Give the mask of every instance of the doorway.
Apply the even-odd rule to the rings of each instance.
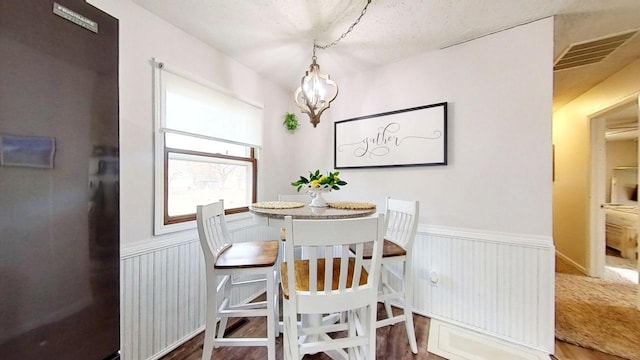
[[[638,265],[637,260],[637,237],[640,227],[638,212],[638,161],[639,157],[638,142],[638,95],[634,95],[591,116],[591,159],[590,234],[589,275],[600,278],[621,275],[637,282]],[[640,309],[640,292],[639,290],[637,305]]]

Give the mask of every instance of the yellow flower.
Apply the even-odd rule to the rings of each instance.
[[[312,180],[310,183],[312,186],[317,188],[318,186],[319,188],[319,180]]]
[[[326,183],[327,177],[323,175],[323,176],[320,177],[318,181],[320,182],[318,183]]]

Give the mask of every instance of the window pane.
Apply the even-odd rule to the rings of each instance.
[[[224,198],[226,208],[236,208],[248,206],[252,199],[252,180],[253,166],[252,162],[223,159],[212,157],[198,156],[174,153],[169,153],[168,160],[168,215],[173,216],[193,214],[197,211],[195,206],[214,202]]]
[[[169,148],[188,150],[215,154],[216,153],[226,155],[244,157],[249,157],[250,147],[222,142],[218,141],[171,133],[165,133],[165,146]]]

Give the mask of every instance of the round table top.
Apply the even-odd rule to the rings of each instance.
[[[342,209],[327,207],[311,207],[306,205],[303,207],[284,209],[277,209],[255,208],[253,206],[249,206],[249,211],[254,214],[271,218],[283,219],[286,216],[291,216],[295,219],[316,219],[320,220],[325,219],[338,219],[364,217],[375,213],[377,208],[369,209],[360,209],[356,210],[346,209]]]

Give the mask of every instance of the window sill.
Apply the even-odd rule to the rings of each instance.
[[[245,212],[227,215],[225,217],[229,231],[257,224],[256,223],[253,214],[247,211]],[[196,220],[186,222],[166,225],[162,224],[155,227],[154,235],[161,235],[197,229]]]

